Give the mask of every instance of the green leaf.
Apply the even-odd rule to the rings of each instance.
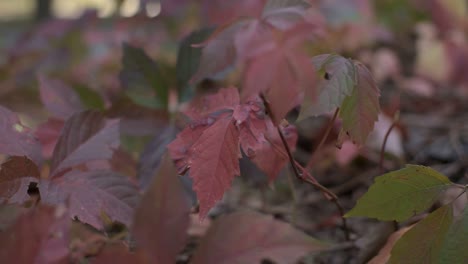
[[[452,222],[453,214],[451,205],[445,205],[429,215],[429,216],[422,220],[407,232],[400,238],[392,249],[389,264],[405,263],[418,264],[439,263],[437,261],[446,234]],[[464,263],[462,262],[450,262],[453,263]]]
[[[448,178],[436,171],[428,167],[413,165],[407,165],[405,168],[376,177],[375,182],[364,196],[359,199],[356,206],[344,216],[349,217],[362,216],[380,219],[381,220],[390,220],[403,221],[427,209],[436,201],[440,194],[452,185]]]
[[[329,112],[341,106],[344,99],[351,95],[356,84],[355,79],[356,74],[353,62],[341,56],[333,54],[322,54],[324,55],[313,56],[312,60],[318,75],[318,83],[317,83],[319,94],[318,100],[315,102],[311,102],[308,100],[304,100],[298,120],[299,121],[308,117],[315,116]]]
[[[463,213],[457,221],[451,225],[441,250],[438,263],[443,264],[461,263],[465,263],[468,259],[468,252],[467,248],[468,244],[468,206],[465,206]]]
[[[202,49],[192,47],[193,44],[197,44],[202,42],[208,38],[214,30],[211,28],[206,28],[194,32],[182,40],[178,50],[177,60],[176,67],[176,73],[178,92],[180,101],[185,101],[191,98],[194,93],[194,84],[190,83],[190,80],[197,71],[200,60]]]
[[[103,110],[105,109],[105,105],[103,100],[99,93],[95,91],[83,84],[74,84],[73,88],[80,98],[82,103],[89,109],[96,109]]]
[[[362,64],[356,61],[354,62],[357,84],[350,95],[345,98],[341,106],[339,115],[342,120],[342,129],[339,135],[338,145],[341,145],[345,138],[349,138],[356,144],[364,144],[369,133],[373,130],[374,124],[377,120],[380,109],[379,101],[380,91],[368,69]]]
[[[123,56],[122,60],[123,68],[120,73],[119,77],[122,87],[126,89],[126,94],[136,103],[145,107],[161,109],[162,108],[167,108],[168,102],[168,94],[169,86],[159,66],[145,53],[143,49],[131,46],[131,45],[124,43],[123,48]]]

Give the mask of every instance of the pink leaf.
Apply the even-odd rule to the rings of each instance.
[[[292,228],[289,224],[275,220],[270,216],[263,215],[252,212],[238,212],[226,216],[222,216],[214,222],[201,242],[194,254],[192,264],[219,263],[231,264],[252,263],[259,263],[264,259],[269,259],[277,263],[288,263],[293,264],[302,256],[310,252],[315,252],[326,249],[327,245],[314,239],[299,231]]]
[[[40,165],[42,160],[41,153],[41,149],[40,145],[34,136],[30,132],[28,128],[22,125],[16,114],[12,112],[6,108],[0,106],[0,134],[2,135],[0,138],[0,153],[6,154],[10,155],[21,156],[25,155],[37,164]]]
[[[84,110],[84,106],[83,106],[79,97],[72,88],[67,85],[59,80],[53,79],[49,79],[43,75],[38,76],[40,96],[42,102],[48,111],[52,113],[56,117],[62,119],[66,119],[76,112]]]
[[[243,17],[231,23],[231,21],[218,29],[203,43],[197,46],[204,47],[202,53],[197,73],[192,77],[192,82],[196,82],[208,77],[212,77],[227,70],[231,67],[237,64],[245,62],[250,56],[265,52],[273,47],[276,40],[275,35],[281,32],[287,31],[303,24],[307,24],[311,27],[306,31],[299,33],[294,30],[291,31],[285,39],[296,43],[298,39],[294,36],[309,37],[313,36],[317,31],[316,23],[309,19],[307,10],[303,7],[295,6],[294,7],[280,8],[266,12],[260,16],[251,19]]]
[[[190,160],[190,175],[194,182],[193,187],[200,202],[200,214],[203,218],[208,212],[223,196],[225,191],[230,187],[231,183],[235,176],[240,174],[239,163],[238,159],[240,155],[239,146],[239,132],[235,126],[231,117],[227,116],[223,116],[211,126],[205,130],[191,148],[192,156]]]
[[[52,177],[64,169],[90,161],[95,160],[102,160],[109,159],[113,156],[113,151],[119,144],[119,122],[116,120],[106,121],[101,113],[94,111],[85,111],[75,114],[66,121],[61,133],[61,135],[55,147],[51,163],[51,173]]]
[[[261,13],[266,0],[240,0],[236,1],[214,0],[203,0],[203,11],[205,15],[206,19],[210,24],[214,24],[221,25],[229,22],[237,18],[242,17],[258,17]]]
[[[60,177],[56,177],[50,181],[42,180],[39,186],[42,201],[51,204],[59,204],[69,200],[70,214],[72,217],[76,217],[81,221],[89,224],[97,228],[103,228],[103,224],[100,217],[102,211],[113,220],[118,221],[130,227],[133,214],[133,210],[139,197],[137,187],[129,181],[127,177],[121,175],[110,171],[95,171],[89,172],[71,171]]]
[[[52,155],[56,144],[59,137],[64,124],[64,121],[57,119],[49,118],[46,122],[39,125],[36,129],[34,134],[38,139],[42,146],[42,155],[46,158],[50,158]]]
[[[261,114],[252,112],[243,124],[240,124],[240,140],[242,148],[247,157],[253,161],[257,166],[259,168],[266,173],[270,180],[274,180],[288,161],[287,155],[277,130],[269,118]],[[297,138],[297,134],[295,128],[292,126],[285,127],[281,126],[281,130],[287,140],[291,150],[295,149]]]
[[[289,111],[300,103],[305,90],[312,100],[315,100],[315,73],[314,68],[308,57],[295,49],[289,50],[282,46],[278,46],[272,50],[252,58],[248,64],[246,70],[244,82],[243,98],[249,97],[253,94],[264,93],[271,106],[272,113],[274,124],[279,124]]]
[[[220,89],[217,93],[205,96],[199,99],[194,101],[188,111],[185,111],[185,114],[193,119],[198,119],[211,113],[220,111],[225,110],[234,110],[235,107],[239,105],[240,102],[238,89],[234,87],[224,88]]]
[[[183,175],[189,169],[190,165],[189,161],[191,154],[191,146],[196,142],[208,125],[188,125],[184,130],[177,134],[177,138],[168,145],[167,147],[172,159],[174,160],[177,170],[178,174]]]
[[[240,156],[239,143],[246,154],[258,167],[267,173],[270,179],[274,179],[287,162],[287,156],[278,133],[270,118],[264,112],[263,102],[257,97],[248,98],[246,104],[239,104],[237,88],[222,89],[215,95],[211,95],[198,106],[207,111],[193,109],[189,112],[193,119],[191,124],[186,127],[168,147],[169,152],[176,165],[179,174],[184,174],[188,169],[194,183],[194,187],[200,202],[200,216],[204,217],[210,208],[220,199],[231,184],[233,178],[240,173],[238,160]],[[281,128],[291,148],[294,149],[297,138],[295,127],[290,126]],[[208,110],[215,111],[211,114]],[[224,108],[221,103],[225,103]]]
[[[135,214],[135,218],[133,226],[133,232],[140,248],[144,250],[150,257],[153,263],[171,263],[175,262],[176,256],[183,248],[187,240],[187,231],[190,221],[189,216],[190,210],[185,192],[179,178],[171,161],[166,157],[162,162],[162,164],[150,187],[143,197],[139,206]]]
[[[67,212],[63,206],[54,208],[42,205],[20,216],[10,228],[4,232],[0,233],[0,263],[37,263],[41,264],[52,263],[67,263],[69,251],[68,246],[70,222]]]

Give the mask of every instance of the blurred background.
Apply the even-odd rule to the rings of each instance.
[[[75,0],[71,1],[63,0],[19,0],[15,1],[5,0],[0,0],[0,18],[2,22],[16,20],[29,20],[34,19],[38,20],[50,17],[69,18],[77,18],[87,9],[93,9],[97,10],[99,17],[106,18],[114,15],[129,16],[133,16],[140,10],[145,11],[149,17],[155,17],[159,12],[160,8],[160,4],[159,0],[146,1],[134,0]]]

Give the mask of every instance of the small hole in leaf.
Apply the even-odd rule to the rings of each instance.
[[[29,183],[29,184],[27,192],[29,196],[40,196],[40,193],[36,182],[33,182]]]
[[[331,75],[327,72],[325,72],[324,77],[326,80],[330,80],[331,79]]]

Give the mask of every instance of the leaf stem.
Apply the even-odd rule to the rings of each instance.
[[[399,121],[399,112],[397,112],[394,117],[394,119],[391,125],[388,129],[384,137],[384,140],[380,151],[379,168],[381,175],[384,171],[384,170],[383,166],[385,150],[388,139],[391,132],[395,127]]]
[[[326,130],[324,135],[312,154],[310,159],[306,167],[308,169],[310,169],[311,168],[316,157],[319,152],[319,151],[324,144],[329,135],[338,115],[340,107],[339,109],[338,107],[335,111],[333,116],[331,120],[328,122]]]
[[[338,198],[334,193],[324,186],[319,183],[313,176],[308,173],[306,169],[301,166],[294,158],[292,155],[292,152],[279,126],[276,126],[277,130],[287,154],[289,161],[294,173],[297,178],[310,184],[322,192],[329,201],[334,203],[337,208],[342,219],[345,236],[346,241],[350,241],[349,229],[348,228],[346,218],[344,218],[344,210],[340,203],[339,204]],[[271,107],[269,103],[266,99],[262,93],[260,96],[265,106],[267,112],[274,121],[274,117],[272,115]],[[299,167],[303,171],[299,173]]]

